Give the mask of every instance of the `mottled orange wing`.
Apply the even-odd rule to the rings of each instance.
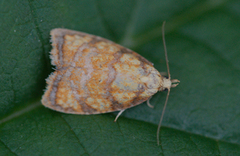
[[[48,87],[42,98],[43,105],[52,109],[66,113],[81,114],[95,114],[123,110],[139,104],[145,101],[158,91],[162,84],[162,78],[159,72],[155,69],[151,63],[141,56],[134,52],[117,44],[103,38],[96,36],[80,32],[64,29],[55,29],[51,31],[53,49],[52,49],[51,54],[52,64],[56,66],[56,71],[50,75],[47,81]]]

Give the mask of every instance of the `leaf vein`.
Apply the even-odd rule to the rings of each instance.
[[[69,128],[69,129],[74,135],[78,142],[82,147],[84,150],[86,154],[90,156],[89,152],[87,150],[83,144],[81,142],[77,136],[77,134],[73,131],[71,126],[69,124],[64,118],[62,115],[60,115],[63,120]]]

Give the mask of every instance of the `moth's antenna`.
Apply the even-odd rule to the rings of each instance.
[[[164,20],[162,27],[162,36],[164,48],[165,54],[166,63],[168,72],[168,79],[171,80],[170,69],[169,71],[169,66],[168,62],[169,62],[168,60],[167,51],[165,39],[165,35],[164,31],[165,23],[166,23]],[[160,120],[158,125],[157,134],[157,143],[159,146],[159,136],[161,125],[165,111],[168,100],[168,99],[170,92],[170,87],[172,86],[169,86],[167,95],[165,103],[163,109]]]
[[[162,27],[162,38],[164,47],[165,57],[167,67],[168,75],[168,79],[171,79],[170,71],[169,67],[169,63],[167,62],[169,62],[167,54],[167,49],[165,39],[165,31],[164,33],[165,29],[165,25],[166,21],[164,21]]]

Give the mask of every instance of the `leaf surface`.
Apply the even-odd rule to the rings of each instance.
[[[58,0],[2,0],[0,7],[0,107],[0,155],[179,155],[240,155],[240,85],[239,81],[240,65],[240,39],[240,2],[223,0],[215,1],[209,0],[201,1],[191,0],[175,1],[153,0],[149,1],[145,0],[80,0],[76,1]],[[154,63],[155,68],[164,73],[166,69],[161,33],[161,25],[166,19],[166,38],[171,76],[181,81],[180,85],[171,91],[160,134],[160,147],[156,142],[156,131],[166,96],[166,92],[157,93],[151,100],[154,109],[149,108],[145,103],[125,111],[115,124],[113,121],[116,113],[111,113],[99,115],[69,115],[53,111],[43,107],[39,101],[45,87],[45,80],[52,70],[50,63],[49,54],[51,47],[49,33],[51,29],[59,27],[81,31],[104,37],[132,49]]]

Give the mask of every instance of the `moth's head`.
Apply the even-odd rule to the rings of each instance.
[[[168,91],[171,87],[172,88],[176,87],[179,83],[180,81],[176,79],[172,79],[172,80],[169,78],[163,77],[162,80],[162,85],[159,89],[159,91],[163,91],[167,89]]]

